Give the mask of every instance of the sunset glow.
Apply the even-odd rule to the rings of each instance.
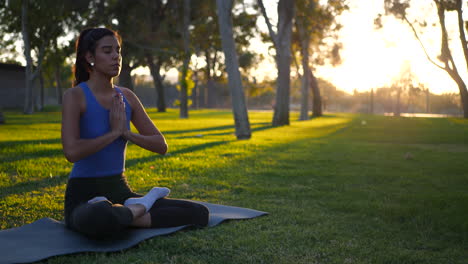
[[[352,0],[350,4],[350,10],[343,14],[340,18],[343,28],[340,33],[340,40],[344,47],[341,53],[343,63],[337,67],[321,66],[317,68],[316,75],[333,83],[337,88],[351,93],[355,89],[359,91],[363,91],[391,84],[393,79],[397,78],[403,65],[409,62],[412,70],[419,82],[423,83],[433,93],[453,92],[458,93],[458,88],[455,83],[446,72],[436,67],[427,60],[422,49],[411,31],[409,26],[390,16],[383,18],[383,28],[377,31],[374,26],[374,20],[379,13],[383,13],[383,1]],[[458,37],[458,32],[455,13],[451,12],[446,18],[449,34],[454,37],[451,43],[451,49],[459,70],[465,80],[468,80],[466,68]],[[432,59],[435,60],[440,51],[440,27],[431,27],[425,29],[422,39]],[[435,8],[430,0],[413,1],[414,5],[409,14],[410,18],[425,17],[428,21],[433,22],[437,20],[437,16]],[[274,78],[276,69],[272,59],[258,66],[257,75],[266,75]],[[266,55],[266,44],[255,43],[264,49]],[[276,10],[270,9],[268,13],[273,14]],[[265,23],[261,18],[259,24]]]

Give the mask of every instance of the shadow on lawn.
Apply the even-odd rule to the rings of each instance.
[[[19,113],[5,112],[6,125],[24,125],[47,124],[61,124],[61,117],[60,113],[56,112],[41,112],[35,113],[31,115],[24,115],[23,113]]]
[[[52,149],[34,150],[33,151],[27,152],[21,151],[21,153],[15,152],[17,153],[4,155],[5,157],[2,158],[2,162],[13,162],[21,160],[34,159],[48,157],[54,157],[63,156],[63,153],[62,148],[56,148]],[[13,155],[13,157],[7,157],[11,155]]]
[[[139,163],[143,163],[166,157],[169,157],[174,156],[180,154],[190,153],[210,148],[221,145],[227,144],[233,141],[225,140],[227,141],[218,141],[195,145],[185,148],[171,152],[170,152],[164,156],[158,155],[153,155],[145,157],[132,159],[127,159],[126,162],[126,167],[131,167]]]
[[[213,131],[216,130],[228,130],[225,132],[213,133],[201,134],[201,136],[216,136],[235,135],[235,126],[233,125],[228,125],[230,126],[225,126],[215,127],[204,129],[199,129],[183,131],[173,131],[173,133],[170,132],[172,131],[167,132],[163,132],[163,134],[174,134],[193,132]],[[273,128],[275,127],[270,124],[272,123],[263,122],[265,123],[255,123],[251,124],[251,132],[261,131],[264,130]],[[190,138],[199,137],[198,135],[195,135],[191,136],[187,136],[173,137],[173,139],[179,139]],[[260,125],[255,127],[252,127],[256,125]]]
[[[34,144],[32,145],[41,144],[54,144],[61,143],[61,139],[59,138],[53,138],[51,139],[46,139],[26,140],[22,140],[4,141],[0,141],[0,148],[9,147],[16,145],[25,145]]]
[[[6,187],[0,188],[0,200],[7,196],[15,194],[22,194],[34,191],[42,188],[53,187],[67,183],[68,175],[58,175],[60,176],[49,177],[31,181],[23,182]]]
[[[222,133],[210,134],[208,135],[224,135],[233,134],[235,129],[235,125],[226,125],[222,126],[219,126],[203,128],[198,129],[182,130],[165,131],[161,132],[165,135],[169,135],[180,134],[195,132],[203,132],[221,130],[230,130],[232,131]],[[260,123],[251,123],[250,126],[255,128],[251,128],[252,132],[266,129],[274,127],[268,122],[262,122]],[[253,127],[257,125],[260,125],[257,127]]]
[[[0,142],[0,149],[7,151],[0,151],[0,154],[2,154],[2,158],[1,162],[12,162],[22,160],[39,158],[46,157],[50,157],[63,155],[62,147],[55,148],[49,149],[41,149],[41,145],[53,144],[57,144],[61,142],[59,138],[55,139],[34,140],[12,141],[6,141]],[[37,146],[30,151],[26,151],[20,148],[25,145],[32,145]],[[18,147],[18,150],[12,152],[10,148],[15,148]]]

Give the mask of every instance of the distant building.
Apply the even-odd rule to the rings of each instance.
[[[25,67],[19,65],[9,64],[0,63],[0,109],[5,108],[22,108],[24,104],[25,71]]]

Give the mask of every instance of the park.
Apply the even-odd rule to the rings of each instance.
[[[451,46],[444,34],[444,19],[455,21],[467,6],[463,1],[433,0],[433,16],[424,19],[440,18],[438,42],[424,42],[434,29],[411,24],[415,10],[421,8],[416,1],[381,1],[386,14],[376,14],[371,27],[376,32],[397,21],[405,28],[425,64],[446,77],[445,90],[437,91],[439,83],[418,73],[417,62],[404,58],[386,84],[375,83],[361,89],[346,90],[345,86],[324,77],[330,69],[338,74],[346,64],[346,46],[322,40],[331,34],[344,35],[337,25],[353,12],[359,12],[359,1],[183,1],[143,1],[138,5],[131,1],[84,1],[86,5],[50,0],[44,2],[57,4],[64,13],[41,20],[33,12],[48,12],[45,4],[24,0],[0,5],[0,32],[9,34],[9,40],[0,45],[0,79],[9,81],[8,100],[0,100],[0,239],[5,244],[5,235],[44,218],[63,220],[67,188],[76,162],[70,162],[64,125],[68,88],[73,87],[74,38],[65,43],[56,40],[79,35],[82,29],[104,27],[116,29],[122,38],[121,64],[113,82],[120,87],[127,87],[124,104],[138,115],[138,108],[128,95],[135,93],[151,122],[167,143],[167,149],[158,155],[132,136],[143,133],[141,121],[132,117],[128,130],[118,135],[126,140],[124,167],[126,179],[134,192],[144,194],[155,186],[168,187],[172,198],[256,210],[266,213],[247,218],[228,218],[220,225],[201,227],[192,224],[177,232],[145,239],[128,248],[103,251],[72,251],[34,259],[38,263],[465,263],[468,258],[468,194],[466,190],[468,183],[468,97],[466,82],[467,45],[456,46],[467,29],[453,24],[445,34],[453,33]],[[67,32],[44,32],[36,28],[51,22],[62,23]],[[258,38],[269,45],[268,52],[261,55],[247,48]],[[91,84],[100,68],[89,65],[89,89],[99,104],[104,105]],[[255,66],[264,62],[271,55],[272,76],[262,75]],[[13,60],[15,40],[23,43],[25,60]],[[16,28],[8,23],[14,14],[20,14],[16,19],[31,20]],[[442,46],[443,54],[432,53],[429,43]],[[114,131],[111,107],[109,115],[110,133]],[[28,46],[24,37],[28,29],[32,34]],[[46,44],[40,41],[42,33],[50,37]],[[1,257],[5,253],[0,247],[0,263],[11,263]],[[67,16],[81,20],[82,24],[67,20]],[[134,32],[134,24],[138,22],[142,32]],[[263,33],[253,19],[263,22]],[[162,16],[145,16],[150,10]],[[277,8],[277,18],[268,22]],[[19,246],[18,252],[29,252]],[[84,12],[90,7],[96,12]]]

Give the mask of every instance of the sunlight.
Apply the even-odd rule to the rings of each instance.
[[[375,1],[370,4],[365,0],[354,0],[350,6],[350,10],[342,15],[339,19],[343,26],[340,35],[340,41],[344,47],[341,53],[343,63],[335,67],[329,65],[317,66],[316,75],[333,83],[337,88],[352,94],[353,90],[364,91],[374,88],[391,85],[392,81],[397,78],[405,61],[409,61],[416,80],[436,94],[447,92],[458,93],[458,87],[445,71],[438,68],[429,62],[409,27],[393,17],[383,17],[384,28],[375,31],[374,21],[378,13],[384,13],[382,1]],[[268,45],[259,41],[252,41],[253,49],[265,55],[265,60],[253,71],[258,80],[266,78],[275,80],[277,72],[273,58],[268,52]],[[428,52],[435,61],[440,51],[440,29],[435,26],[432,30],[427,28],[421,37]],[[420,1],[409,12],[409,16],[424,15],[428,22],[437,22],[437,16],[433,6],[427,5],[426,1]],[[450,44],[452,52],[463,78],[468,79],[466,66],[463,60],[462,50],[459,42],[455,37]],[[452,36],[458,36],[455,14],[451,13],[446,16],[448,32]],[[258,22],[259,27],[266,28],[262,17]],[[275,10],[269,9],[269,15],[274,16]]]
[[[369,5],[367,1],[354,1],[349,12],[343,15],[340,19],[344,26],[340,35],[344,48],[342,52],[343,63],[337,67],[325,66],[319,68],[317,72],[319,76],[332,82],[340,89],[351,93],[354,89],[362,91],[389,85],[399,74],[401,68],[405,61],[409,61],[413,72],[418,81],[422,83],[434,93],[439,94],[445,92],[458,92],[458,88],[455,83],[446,72],[436,67],[428,61],[422,49],[408,26],[392,17],[383,17],[384,27],[380,30],[374,30],[373,20],[379,12],[384,12],[379,8],[383,3]],[[431,57],[435,60],[440,51],[440,31],[438,27],[427,29],[421,37]],[[451,43],[451,48],[460,71],[466,79],[466,69],[459,41],[455,38]],[[415,13],[430,14],[433,17],[427,17],[428,21],[434,21],[435,11],[421,2],[417,10],[411,10],[410,15]],[[450,35],[457,36],[456,17],[452,14],[447,14],[447,26]]]

